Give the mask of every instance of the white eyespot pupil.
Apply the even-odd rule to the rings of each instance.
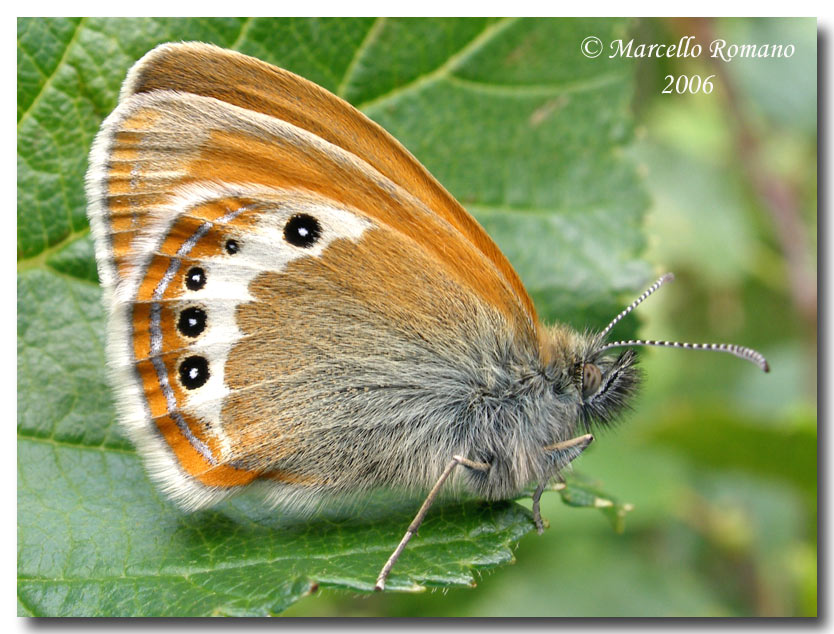
[[[205,357],[195,355],[187,358],[180,365],[179,369],[180,381],[186,389],[191,390],[201,387],[206,383],[210,375],[208,363]]]
[[[284,228],[284,239],[290,244],[297,247],[306,248],[310,247],[316,243],[320,236],[322,231],[321,226],[317,219],[310,215],[303,213],[294,215],[290,218]]]
[[[180,333],[188,337],[197,337],[204,331],[207,325],[208,314],[201,308],[194,305],[183,310],[180,314],[177,326]]]

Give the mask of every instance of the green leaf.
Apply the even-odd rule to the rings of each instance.
[[[102,120],[115,105],[120,84],[129,66],[154,45],[166,41],[203,40],[251,54],[299,73],[352,101],[399,138],[482,222],[519,271],[544,319],[564,319],[579,327],[604,325],[625,299],[651,276],[641,258],[646,197],[632,164],[620,150],[632,137],[628,113],[633,71],[627,60],[585,59],[577,51],[588,31],[604,39],[622,34],[629,24],[622,20],[425,19],[54,19],[18,19],[18,602],[21,615],[275,615],[319,586],[370,592],[377,573],[415,513],[419,499],[387,504],[373,501],[346,519],[332,513],[304,519],[267,509],[248,494],[213,510],[189,515],[174,508],[148,481],[140,460],[117,426],[103,350],[105,324],[86,215],[83,184],[89,146]],[[474,585],[473,571],[512,561],[511,546],[533,527],[530,512],[515,502],[491,504],[449,502],[434,509],[395,567],[388,586],[392,591]]]
[[[566,482],[554,484],[551,489],[559,492],[564,503],[570,506],[598,509],[605,515],[617,533],[622,533],[625,529],[625,517],[627,513],[633,510],[633,505],[629,503],[623,503],[601,489],[599,484],[575,473],[566,476]]]

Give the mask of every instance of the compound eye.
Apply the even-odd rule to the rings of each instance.
[[[596,393],[599,388],[602,381],[602,372],[597,366],[591,363],[587,363],[583,365],[582,386],[582,395],[584,399]]]

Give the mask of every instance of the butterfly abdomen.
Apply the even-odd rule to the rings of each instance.
[[[338,496],[381,487],[418,491],[429,489],[453,454],[493,465],[487,475],[462,473],[457,477],[460,488],[485,499],[501,499],[551,474],[559,465],[541,449],[547,445],[570,437],[577,419],[576,407],[561,400],[550,382],[542,373],[514,375],[521,366],[494,355],[491,360],[483,353],[490,350],[486,341],[469,351],[471,362],[464,368],[401,339],[385,350],[369,350],[367,355],[347,361],[327,361],[273,382],[275,410],[241,421],[242,429],[249,426],[257,437],[267,427],[281,432],[274,445],[262,445],[262,451],[248,454],[249,468],[304,474],[318,484],[314,492]],[[253,399],[260,404],[270,401],[268,393]],[[232,401],[236,412],[246,405]],[[248,448],[251,437],[241,436]],[[289,401],[291,409],[278,409]],[[310,424],[298,425],[298,420],[309,420]]]

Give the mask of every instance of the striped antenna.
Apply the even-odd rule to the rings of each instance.
[[[673,273],[667,273],[662,276],[629,306],[613,319],[599,335],[600,340],[604,339],[610,330],[620,321],[657,290],[664,284],[675,279]]]
[[[753,349],[733,344],[718,344],[714,343],[704,344],[667,341],[643,340],[629,340],[625,341],[618,341],[609,343],[599,348],[598,353],[616,347],[645,346],[670,347],[697,350],[708,350],[725,352],[755,364],[765,372],[769,372],[769,365],[763,355]],[[665,283],[675,278],[670,272],[660,278],[629,306],[624,310],[601,332],[600,340],[623,318]]]
[[[765,372],[769,372],[769,365],[763,355],[753,349],[733,344],[719,344],[713,343],[705,344],[664,341],[646,340],[629,340],[613,342],[605,345],[599,349],[600,352],[614,347],[633,346],[650,346],[669,347],[699,350],[709,350],[725,352],[749,361],[755,364]]]

